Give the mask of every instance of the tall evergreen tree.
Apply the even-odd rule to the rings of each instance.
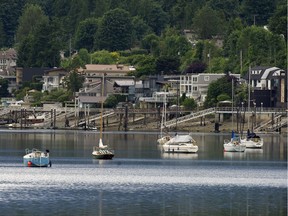
[[[131,48],[132,25],[132,20],[129,13],[126,11],[118,8],[107,12],[103,17],[100,24],[98,37],[96,41],[96,47],[99,49],[105,49],[111,51],[123,50]]]

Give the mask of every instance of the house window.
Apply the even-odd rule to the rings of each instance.
[[[197,86],[193,86],[193,91],[198,91],[198,87]]]
[[[198,77],[193,77],[192,80],[193,78],[193,82],[198,82]]]
[[[204,76],[204,81],[209,81],[209,76]]]

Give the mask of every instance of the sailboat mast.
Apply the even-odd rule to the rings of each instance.
[[[103,124],[103,111],[104,95],[104,81],[105,83],[104,76],[104,72],[102,76],[101,91],[101,106],[100,121],[100,140],[102,140]]]
[[[251,66],[249,66],[249,69],[248,74],[249,72],[248,77],[248,105],[247,103],[248,107],[248,114],[250,111],[250,102],[251,98],[249,97],[251,97],[250,92],[250,86],[251,72]],[[250,126],[250,114],[248,117],[248,130]]]

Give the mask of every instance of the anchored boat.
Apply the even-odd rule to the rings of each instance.
[[[50,160],[49,154],[49,150],[43,151],[41,151],[37,149],[33,148],[32,150],[26,149],[25,150],[26,154],[23,156],[23,160],[24,166],[31,167],[45,167],[52,166],[52,162]]]

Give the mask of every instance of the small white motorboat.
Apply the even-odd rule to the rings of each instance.
[[[198,150],[198,145],[197,145],[195,140],[189,135],[176,135],[176,136],[172,138],[168,141],[162,145],[163,147],[164,152],[173,153],[196,153]]]

